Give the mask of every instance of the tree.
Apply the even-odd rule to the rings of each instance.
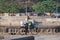
[[[17,6],[15,2],[10,0],[11,1],[4,0],[0,0],[0,13],[14,13],[19,12],[19,7],[18,4]]]
[[[57,10],[58,13],[60,13],[60,5]]]
[[[34,5],[33,9],[37,12],[43,13],[44,12],[51,12],[49,13],[57,11],[56,10],[56,2],[53,0],[44,0],[46,1],[38,2],[38,3]]]

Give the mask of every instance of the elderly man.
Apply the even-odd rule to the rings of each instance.
[[[28,30],[28,23],[29,17],[25,18],[26,19],[22,22],[21,20],[20,24],[21,28],[25,28],[25,34],[27,34]]]

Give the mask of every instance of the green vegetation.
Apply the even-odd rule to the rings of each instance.
[[[56,12],[56,2],[52,0],[48,0],[40,2],[39,2],[36,4],[35,4],[33,9],[37,12],[41,12],[39,13],[46,12]]]
[[[58,0],[58,1],[57,0],[34,0],[30,2],[34,4],[31,7],[29,6],[27,7],[27,10],[28,12],[34,11],[35,10],[35,12],[43,13],[43,12],[50,12],[51,13],[51,12],[56,12],[56,7],[57,7],[58,12],[60,12],[60,1]],[[26,4],[25,4],[27,0],[0,0],[0,13],[18,13],[18,12],[25,12],[26,11],[26,6],[25,6]],[[56,2],[58,2],[58,7],[56,6],[57,4]],[[24,2],[23,4],[20,1]],[[30,5],[29,3],[28,5]],[[24,5],[23,4],[24,4]],[[33,6],[33,7],[32,7]]]
[[[0,13],[14,13],[19,12],[19,8],[18,5],[15,4],[14,1],[9,0],[11,1],[1,0],[0,1]]]

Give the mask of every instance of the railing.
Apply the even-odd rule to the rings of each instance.
[[[9,30],[6,30],[6,27],[2,28],[4,27],[0,27],[1,29],[0,30],[3,30],[1,31],[0,32],[1,34],[5,34],[12,35],[25,35],[26,34],[25,29],[26,28],[16,28],[18,27],[14,28],[16,27],[11,28],[13,27],[7,29]],[[44,33],[45,34],[52,34],[56,33],[56,30],[58,33],[58,29],[54,28],[36,28],[32,29],[28,29],[28,30],[27,34],[31,34],[35,35]]]

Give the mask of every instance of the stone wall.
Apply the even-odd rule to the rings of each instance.
[[[26,13],[28,14],[24,13],[0,13],[0,16],[27,16],[25,15],[33,16],[38,16],[38,14],[36,13]],[[31,15],[31,14],[32,14],[33,15]]]
[[[10,25],[8,26],[12,25],[15,26],[13,25],[18,26],[19,26],[21,21],[24,21],[27,16],[7,16],[9,17],[5,16],[0,16],[1,17],[0,21],[0,25],[6,25],[4,26]],[[46,24],[51,25],[60,25],[60,18],[47,18],[39,16],[30,16],[31,21],[32,20],[36,20],[34,21],[39,22],[40,26],[41,24],[46,25],[48,25]]]
[[[38,16],[30,16],[30,19],[34,20],[39,23],[37,27],[38,27],[38,30],[36,31],[40,30],[42,30],[38,33],[47,32],[49,33],[55,32],[56,28],[54,28],[60,26],[60,18],[49,18]],[[16,30],[18,26],[18,29],[20,26],[20,21],[24,21],[26,17],[27,16],[7,16],[9,17],[5,16],[0,16],[1,17],[0,22],[0,30],[4,33],[6,29],[4,28],[7,28],[12,29],[9,27],[14,27],[15,31]],[[35,32],[33,31],[32,35],[33,33],[37,33],[35,30]],[[22,33],[24,33],[23,31]],[[1,25],[2,25],[2,26],[1,27]],[[54,26],[54,27],[53,28],[53,26]],[[15,30],[15,28],[16,28],[16,29]],[[21,29],[19,29],[19,30],[20,30]],[[44,32],[44,30],[45,30],[45,31]],[[49,31],[50,29],[50,32]],[[1,34],[2,34],[2,33],[1,32]],[[9,33],[8,32],[8,34],[9,34]]]

